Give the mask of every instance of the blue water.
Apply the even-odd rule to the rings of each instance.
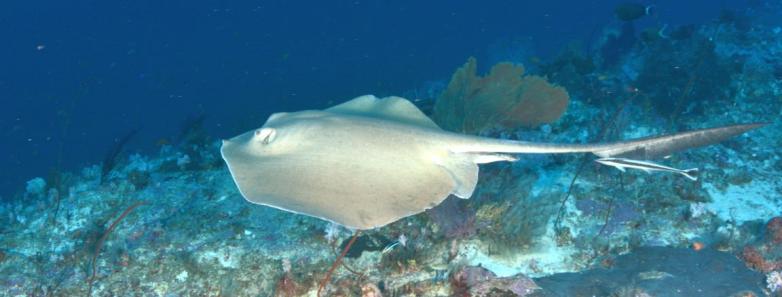
[[[22,188],[21,183],[54,169],[69,170],[100,162],[113,141],[135,128],[141,131],[127,147],[134,151],[152,152],[159,140],[174,138],[181,122],[189,116],[206,115],[206,129],[215,137],[227,137],[262,124],[271,112],[318,108],[363,94],[398,95],[434,80],[444,80],[471,55],[477,57],[483,70],[516,49],[501,48],[510,41],[521,40],[530,56],[549,58],[560,52],[568,43],[594,43],[603,27],[616,21],[611,12],[618,1],[497,1],[485,4],[456,1],[339,1],[320,4],[303,1],[15,1],[3,3],[0,12],[0,97],[3,103],[0,113],[0,195],[6,199]],[[641,26],[656,24],[700,24],[714,19],[722,9],[747,9],[746,1],[688,1],[687,5],[672,1],[654,1],[659,13],[655,18],[640,19]]]

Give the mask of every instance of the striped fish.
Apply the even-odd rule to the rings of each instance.
[[[601,158],[594,161],[601,164],[614,167],[624,172],[626,168],[639,169],[649,173],[653,171],[657,171],[670,172],[680,174],[693,181],[697,180],[698,167],[684,170],[665,166],[647,161],[636,160],[623,158]]]

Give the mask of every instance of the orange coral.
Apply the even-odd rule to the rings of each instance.
[[[697,241],[692,244],[692,249],[695,251],[701,251],[704,247],[705,249],[705,244],[701,242],[697,242]]]
[[[751,246],[747,246],[743,249],[741,257],[744,261],[748,267],[767,273],[774,270],[778,269],[782,267],[782,262],[769,261],[763,256],[759,250]]]
[[[466,64],[455,72],[447,88],[437,100],[434,111],[434,119],[442,127],[447,130],[475,134],[484,129],[496,126],[512,129],[520,127],[534,127],[544,123],[556,121],[565,111],[569,102],[569,95],[565,89],[548,83],[544,77],[525,75],[523,66],[505,62],[494,65],[487,76],[481,77],[476,75],[476,59],[471,57]]]
[[[766,226],[767,233],[771,242],[775,244],[782,243],[782,216],[778,217],[775,217],[770,220],[769,221]]]

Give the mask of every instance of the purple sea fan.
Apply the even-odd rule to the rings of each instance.
[[[518,275],[510,277],[498,277],[492,272],[480,266],[469,266],[461,269],[452,276],[451,283],[453,292],[455,296],[471,296],[475,297],[494,296],[499,292],[505,292],[514,294],[516,296],[527,296],[540,288],[533,280],[523,275]]]
[[[436,207],[426,212],[433,222],[439,226],[441,232],[447,238],[465,238],[474,235],[476,231],[475,220],[475,213],[467,208],[465,204],[465,200],[449,197],[442,203]]]
[[[629,222],[635,221],[641,218],[641,214],[637,210],[631,202],[621,201],[614,202],[613,210],[611,210],[611,217],[605,230],[606,234],[610,234]]]
[[[522,275],[518,275],[513,277],[496,278],[486,282],[481,283],[475,286],[470,290],[473,296],[496,296],[496,291],[505,292],[511,292],[515,295],[521,297],[526,296],[540,289],[540,287],[536,285],[532,279]]]
[[[610,235],[625,224],[639,219],[641,215],[636,208],[631,202],[621,201],[616,201],[608,203],[591,199],[581,199],[576,202],[576,206],[584,215],[589,216],[605,217],[608,213],[610,217],[603,231],[603,234]]]

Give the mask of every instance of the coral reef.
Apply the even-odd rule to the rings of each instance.
[[[135,129],[130,131],[122,137],[114,141],[111,147],[104,156],[101,171],[101,180],[102,182],[107,178],[110,171],[115,167],[118,160],[125,147],[130,140],[135,137],[139,130]]]
[[[778,271],[774,271],[774,272],[769,273],[766,278],[766,280],[767,288],[772,292],[777,292],[781,290],[782,288],[782,273]]]
[[[513,129],[521,127],[533,127],[555,121],[562,115],[568,106],[569,98],[567,91],[563,88],[552,85],[540,76],[524,75],[524,68],[510,63],[500,63],[493,66],[489,73],[484,77],[477,76],[477,63],[475,58],[470,58],[465,65],[456,71],[446,89],[437,100],[434,109],[434,120],[443,128],[447,130],[475,134],[484,129],[498,125],[507,129]]]
[[[529,296],[540,289],[533,280],[522,275],[511,277],[498,277],[493,273],[481,267],[469,266],[462,268],[451,276],[451,296],[472,296],[479,297],[502,296]]]
[[[773,217],[766,225],[766,233],[770,240],[773,244],[777,244],[782,243],[782,217]]]
[[[731,296],[735,293],[745,293],[750,292],[754,295],[739,295],[743,296],[762,296],[763,290],[760,274],[747,269],[730,254],[712,250],[692,251],[694,250],[656,247],[638,248],[632,253],[620,256],[613,260],[610,267],[597,268],[581,272],[560,274],[534,279],[538,286],[556,296],[670,296],[672,292],[687,296]]]
[[[782,245],[780,245],[780,236],[782,225],[782,217],[774,217],[765,224],[765,234],[758,236],[755,241],[746,245],[741,252],[740,256],[745,262],[747,266],[762,272],[768,273],[773,271],[782,269]]]
[[[137,202],[125,209],[112,223],[109,227],[105,230],[95,246],[91,263],[91,274],[88,280],[88,295],[91,295],[92,290],[94,281],[97,273],[96,262],[104,243],[106,239],[121,221],[131,212],[138,207],[144,204],[144,202]],[[127,260],[123,259],[123,266],[127,266]],[[123,258],[127,257],[127,255],[123,253]]]
[[[665,116],[674,117],[686,112],[702,113],[702,103],[724,101],[731,97],[732,90],[728,88],[717,88],[713,86],[726,86],[730,85],[732,75],[742,68],[739,60],[720,58],[715,51],[716,45],[706,35],[682,41],[668,40],[661,40],[647,44],[645,50],[650,52],[643,55],[643,65],[634,85],[648,96],[648,101],[656,111]]]

